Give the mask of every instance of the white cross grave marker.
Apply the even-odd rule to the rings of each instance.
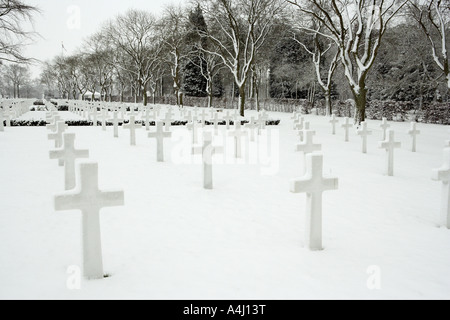
[[[382,130],[382,141],[386,140],[386,133],[387,129],[391,126],[387,123],[387,119],[383,117],[382,120],[382,124],[381,122],[380,126]]]
[[[226,122],[226,129],[228,130],[230,129],[230,125],[231,121],[233,118],[233,116],[231,116],[229,111],[227,111],[225,116],[223,118]]]
[[[387,175],[389,176],[393,176],[394,174],[394,152],[395,148],[399,148],[401,147],[401,143],[399,142],[395,142],[394,133],[394,131],[388,129],[387,133],[387,137],[385,141],[379,142],[379,147],[382,148],[386,149],[386,161],[387,159],[386,165]]]
[[[104,192],[99,190],[98,181],[98,163],[81,163],[78,167],[79,175],[78,188],[61,194],[54,197],[54,207],[56,211],[77,210],[81,210],[82,214],[82,225],[83,267],[83,274],[88,279],[101,279],[104,277],[103,268],[101,242],[100,221],[99,216],[101,208],[107,207],[120,206],[124,205],[124,195],[123,191],[116,191]]]
[[[116,139],[117,138],[119,137],[118,122],[118,111],[115,109],[113,112],[113,119],[109,119],[112,120],[113,124],[113,135]]]
[[[294,120],[293,129],[296,130],[302,130],[303,128],[304,117],[299,116],[299,117]]]
[[[57,129],[55,133],[48,134],[48,139],[51,140],[55,140],[55,148],[60,148],[62,145],[62,136],[65,131],[68,127],[65,123],[64,121],[58,121],[57,124]]]
[[[92,110],[91,109],[90,114],[91,114],[93,118],[92,122],[93,120],[93,126],[96,127],[97,127],[97,123],[98,113],[97,108],[95,105]]]
[[[102,110],[101,108],[102,125],[102,130],[105,131],[106,131],[106,123],[108,115],[108,113],[107,109],[103,108]]]
[[[250,122],[244,125],[244,128],[249,129],[250,133],[250,141],[255,141],[255,129],[259,128],[255,121],[255,118],[253,117],[251,117]]]
[[[170,131],[171,125],[171,117],[174,115],[171,110],[168,110],[166,113],[164,123],[165,128],[164,128],[166,132]]]
[[[214,130],[216,136],[218,133],[218,125],[219,123],[218,114],[217,111],[214,115],[213,123],[214,125]]]
[[[156,124],[156,132],[152,132],[148,133],[148,137],[151,138],[156,138],[157,146],[157,161],[160,162],[164,162],[164,138],[168,138],[172,136],[172,132],[164,132],[163,125],[162,121],[157,121]]]
[[[367,126],[367,122],[363,121],[365,122],[361,122],[361,129],[360,127],[357,131],[357,134],[361,136],[362,140],[362,153],[367,153],[367,137],[372,134],[372,131],[368,130]]]
[[[432,179],[436,181],[442,181],[441,212],[441,220],[444,226],[450,229],[450,148],[444,148],[444,163],[442,167],[438,169],[433,170]]]
[[[232,137],[234,137],[235,151],[234,149],[235,157],[237,158],[241,158],[242,156],[242,140],[241,142],[242,137],[245,137],[249,134],[246,132],[241,130],[241,121],[235,121],[234,126],[234,130],[229,132],[228,135]]]
[[[196,115],[192,118],[192,122],[188,123],[186,126],[188,130],[192,130],[192,143],[194,144],[198,143],[198,132],[199,126]]]
[[[200,112],[201,122],[202,127],[206,126],[205,125],[205,124],[207,113],[206,109],[203,108],[201,114]]]
[[[75,133],[65,133],[63,137],[64,143],[62,147],[56,150],[53,150],[49,152],[50,159],[57,159],[62,160],[65,168],[65,190],[69,190],[75,188],[76,184],[75,169],[75,160],[78,158],[89,158],[89,150],[78,150],[74,148]]]
[[[349,130],[352,126],[353,128],[353,123],[352,125],[349,121],[351,120],[347,117],[345,117],[344,120],[345,121],[344,124],[341,125],[342,129],[343,127],[345,131],[344,139],[346,143],[347,142],[349,141]]]
[[[333,190],[338,189],[338,179],[333,177],[327,177],[323,175],[323,155],[320,153],[314,153],[306,155],[306,173],[302,178],[296,179],[291,181],[291,186],[290,191],[293,193],[307,193],[306,212],[305,239],[306,246],[311,250],[322,250],[322,195],[324,191]]]
[[[336,133],[336,124],[340,122],[339,121],[334,114],[333,114],[331,118],[332,119],[328,121],[332,124],[332,135],[335,135]]]
[[[136,117],[137,115],[137,113],[135,111],[135,106],[133,105],[131,106],[130,107],[130,112],[127,114],[130,116]]]
[[[149,120],[150,122],[150,109],[151,108],[147,107],[145,109],[145,117],[144,115],[145,127],[146,131],[149,131],[150,129]],[[155,111],[154,113],[154,117],[156,115]]]
[[[315,134],[315,132],[310,130],[304,130],[304,137],[303,141],[297,144],[296,145],[296,149],[295,151],[299,152],[303,152],[305,155],[311,153],[315,151],[320,151],[321,149],[321,144],[317,144],[313,143],[313,137]]]
[[[124,128],[122,129],[129,129],[130,131],[130,144],[131,146],[135,146],[136,144],[136,129],[141,129],[142,127],[142,125],[140,124],[136,124],[135,117],[134,115],[130,116],[130,119],[128,124],[124,124],[122,127]]]
[[[57,128],[57,122],[61,120],[60,116],[56,115],[52,117],[50,121],[50,124],[46,125],[47,130],[48,129],[52,132],[56,132]]]
[[[419,135],[421,131],[416,129],[416,124],[415,122],[411,122],[410,126],[411,126],[409,131],[407,133],[412,136],[412,147],[411,151],[414,152],[416,152],[416,145],[417,135]]]
[[[304,140],[304,132],[306,131],[310,131],[310,122],[306,121],[304,122],[303,123],[303,128],[300,130],[298,130],[298,134],[301,142],[302,141]],[[315,131],[311,131],[313,132],[314,135],[315,133]]]
[[[192,147],[193,154],[202,154],[203,158],[203,183],[204,189],[213,190],[212,165],[212,159],[213,155],[218,154],[224,152],[223,147],[213,147],[212,142],[212,136],[211,132],[203,132],[203,147]]]

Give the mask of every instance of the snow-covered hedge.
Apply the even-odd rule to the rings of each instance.
[[[428,123],[450,125],[450,103],[436,103],[424,104],[423,108],[419,109],[411,102],[385,101],[376,101],[369,101],[366,107],[366,115],[368,119],[376,120],[380,120],[384,117],[391,121],[415,121],[424,123]],[[354,112],[353,101],[340,102],[333,103],[333,109],[337,116],[353,116]],[[324,113],[323,109],[320,113]]]

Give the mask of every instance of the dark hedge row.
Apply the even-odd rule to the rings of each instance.
[[[44,120],[11,120],[11,126],[15,127],[36,126],[46,126],[48,123]],[[93,126],[93,121],[83,120],[69,120],[64,122],[69,126]],[[270,120],[266,121],[266,125],[271,126],[276,126],[280,124],[280,120]],[[189,121],[174,121],[170,124],[173,126],[182,126],[186,125]],[[136,124],[141,124],[145,127],[145,122],[141,121],[136,121]],[[155,121],[150,121],[149,124],[151,127],[156,125]],[[130,122],[126,120],[123,122],[119,122],[119,126]],[[106,124],[108,126],[113,126],[113,122],[107,121]],[[206,125],[213,125],[213,122],[205,121]],[[222,125],[226,125],[226,121],[223,121],[218,124]],[[97,125],[100,126],[102,125],[101,121],[97,121]],[[241,123],[242,125],[250,121],[242,121]],[[231,125],[235,125],[233,121],[230,121]],[[4,121],[4,125],[6,126],[6,121]]]
[[[373,100],[375,101],[369,101],[366,107],[366,118],[373,120],[381,120],[383,117],[390,121],[397,121],[401,122],[408,121],[414,121],[422,123],[430,123],[435,124],[450,125],[450,103],[432,103],[424,105],[420,110],[413,102],[381,101]],[[354,110],[353,101],[349,100],[345,102],[341,101],[333,103],[333,110],[337,116],[341,116],[354,117]],[[320,114],[325,114],[325,110],[320,105],[316,110],[312,109],[307,111]]]

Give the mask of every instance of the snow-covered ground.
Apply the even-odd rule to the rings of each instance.
[[[264,156],[245,163],[233,162],[231,146],[228,144],[227,157],[217,156],[214,166],[214,190],[209,191],[202,189],[202,167],[199,159],[186,156],[181,127],[173,127],[173,139],[165,139],[166,163],[156,163],[156,139],[148,139],[145,129],[137,130],[137,147],[129,146],[129,132],[120,128],[120,137],[114,140],[111,126],[105,132],[99,127],[70,127],[69,132],[76,133],[76,148],[90,150],[90,159],[99,162],[100,189],[124,189],[126,206],[102,209],[101,224],[104,268],[109,278],[92,281],[82,280],[79,291],[67,288],[68,267],[81,265],[81,215],[79,211],[54,212],[53,195],[64,191],[63,168],[49,158],[49,150],[53,149],[53,141],[47,140],[47,130],[42,127],[16,127],[0,132],[0,299],[360,299],[450,299],[450,231],[439,226],[441,183],[430,180],[431,169],[441,167],[444,141],[450,139],[447,126],[419,124],[418,153],[409,152],[411,139],[406,133],[409,123],[390,123],[403,147],[395,152],[395,177],[384,175],[385,151],[377,147],[382,134],[378,121],[367,121],[374,134],[369,137],[368,154],[361,154],[361,140],[353,130],[348,143],[344,142],[342,128],[333,137],[327,117],[304,116],[316,132],[315,141],[321,143],[324,155],[324,171],[339,178],[339,190],[324,192],[323,219],[323,251],[312,252],[304,247],[304,231],[305,195],[289,193],[290,180],[302,174],[302,155],[293,151],[298,138],[293,130],[291,114],[269,113],[271,119],[282,119],[280,127],[271,127],[271,137],[258,142]],[[381,289],[370,289],[367,284],[374,275],[367,271],[379,270]],[[20,119],[39,118],[38,112],[29,112]],[[80,119],[75,115],[61,111],[64,119]],[[272,144],[266,153],[263,147],[269,140]],[[249,149],[256,150],[257,143],[249,143]],[[214,144],[224,144],[219,135]],[[248,118],[255,113],[247,111]]]

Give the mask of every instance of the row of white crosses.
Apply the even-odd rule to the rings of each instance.
[[[29,106],[32,104],[32,100],[17,100],[2,99],[0,102],[0,132],[3,132],[5,127],[10,127],[12,120],[19,117],[25,113],[29,111]]]
[[[59,137],[63,135],[62,143],[56,149],[49,152],[50,159],[58,159],[60,164],[64,164],[64,187],[66,192],[54,196],[54,208],[56,211],[77,210],[81,210],[82,214],[82,240],[83,262],[83,275],[88,279],[100,279],[104,277],[101,243],[100,220],[99,218],[100,210],[105,207],[120,206],[124,205],[124,195],[123,191],[118,191],[106,192],[99,190],[98,183],[98,164],[95,162],[78,163],[78,182],[75,170],[76,159],[89,157],[89,150],[77,150],[74,145],[75,139],[75,134],[71,133],[63,133],[66,128],[64,122],[59,120],[57,115],[53,114],[53,122],[49,127],[50,130],[56,126],[57,130],[54,135]]]
[[[309,122],[306,122],[298,113],[294,113],[294,129],[299,130],[301,142],[296,145],[296,152],[303,152],[303,160],[304,166],[303,171],[304,175],[291,181],[290,191],[293,193],[306,193],[305,233],[305,244],[308,249],[313,250],[322,250],[322,195],[324,191],[335,190],[338,188],[338,179],[333,177],[323,176],[323,154],[318,152],[321,150],[321,144],[317,144],[312,141],[316,131],[309,130]]]
[[[337,180],[332,178],[321,178],[322,166],[323,160],[321,154],[306,154],[306,161],[307,165],[306,172],[306,176],[300,180],[293,181],[291,187],[291,192],[307,192],[307,216],[306,241],[307,245],[310,249],[317,250],[321,249],[321,207],[321,195],[323,191],[330,190],[337,188]],[[442,224],[450,230],[450,140],[445,142],[444,157],[444,163],[441,168],[433,170],[431,179],[442,182],[441,211],[441,218]],[[401,148],[401,143],[394,140],[394,131],[388,129],[390,126],[384,117],[381,124],[384,141],[379,142],[379,147],[387,150],[387,160],[386,169],[389,176],[393,176],[393,170],[394,148]],[[297,151],[312,152],[316,150],[320,150],[320,145],[313,144],[312,140],[313,132],[303,131],[306,133],[304,141],[297,145]],[[372,132],[367,129],[367,122],[362,122],[358,134],[363,138],[363,153],[367,152],[366,138]],[[416,127],[416,123],[412,122],[408,134],[413,137],[412,152],[416,152],[416,136],[421,133]],[[331,122],[333,126],[333,134],[335,131],[336,118],[333,115]],[[347,128],[348,123],[347,119],[342,127]]]
[[[383,118],[380,127],[382,130],[382,141],[379,142],[379,148],[382,148],[386,150],[386,171],[388,176],[393,176],[394,170],[394,150],[401,147],[401,143],[395,141],[395,136],[394,131],[387,129],[391,126],[388,123],[386,118]],[[367,153],[367,139],[369,135],[372,135],[372,131],[367,129],[367,122],[361,122],[360,128],[357,130],[357,134],[362,138],[362,153]],[[411,128],[407,132],[412,138],[412,144],[411,151],[415,153],[417,149],[416,147],[417,135],[421,133],[417,128],[415,122],[411,122]],[[349,129],[353,126],[350,122],[349,118],[345,116],[344,122],[341,126],[345,132],[344,138],[347,143],[349,140]],[[334,114],[329,122],[332,124],[332,135],[336,134],[336,124],[339,123]]]

